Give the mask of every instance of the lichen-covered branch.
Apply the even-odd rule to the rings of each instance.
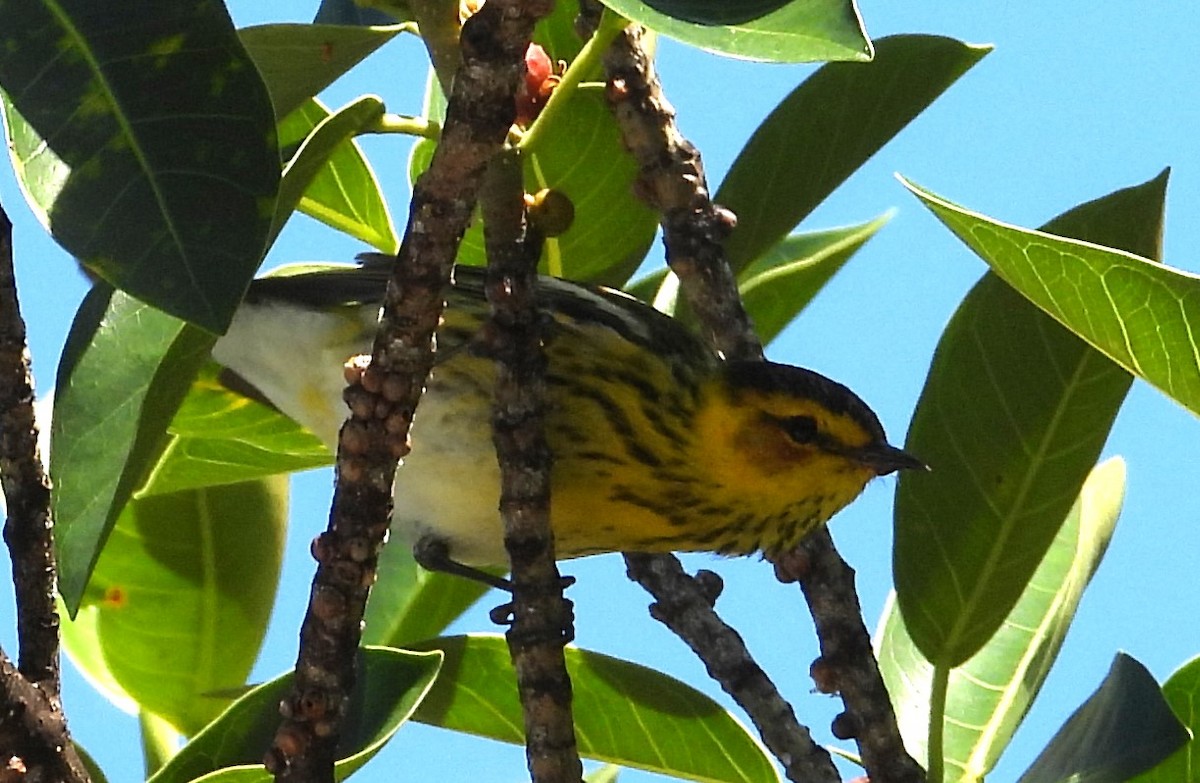
[[[512,566],[512,602],[500,611],[511,613],[511,626],[506,635],[516,674],[524,717],[528,768],[535,783],[575,783],[581,779],[582,768],[576,745],[571,705],[571,686],[562,649],[573,635],[570,605],[563,596],[564,582],[556,566],[549,512],[551,455],[544,433],[546,359],[542,350],[542,324],[536,305],[536,271],[542,245],[541,233],[526,221],[520,157],[514,152],[495,157],[481,197],[488,262],[487,294],[493,314],[485,330],[484,348],[495,358],[497,367],[493,413],[493,433],[501,476],[500,507],[504,522],[506,547]]]
[[[355,674],[354,664],[368,594],[387,529],[397,460],[407,453],[410,422],[432,362],[432,338],[443,308],[442,291],[448,281],[459,244],[469,221],[488,162],[501,148],[515,114],[515,96],[532,30],[543,4],[492,0],[463,25],[460,48],[463,58],[454,80],[441,140],[428,169],[415,185],[403,243],[386,293],[381,324],[369,358],[349,365],[346,398],[351,413],[339,436],[337,479],[329,526],[312,546],[318,565],[303,626],[293,690],[281,707],[283,719],[264,761],[279,781],[332,781],[333,756]]]
[[[19,651],[18,667],[0,650],[0,762],[17,759],[31,779],[85,781],[89,779],[72,746],[60,698],[59,617],[55,606],[56,574],[49,482],[37,446],[38,430],[34,414],[34,391],[24,322],[20,312],[13,263],[12,224],[0,205],[0,474],[7,505],[4,539],[8,547],[13,571]]]
[[[697,150],[679,133],[636,26],[630,26],[606,54],[607,95],[626,145],[639,163],[638,195],[661,212],[667,261],[680,280],[680,287],[714,348],[728,359],[761,358],[763,352],[738,296],[735,281],[724,254],[723,241],[735,225],[735,217],[712,203]],[[853,587],[853,573],[839,556],[825,530],[804,543],[812,550],[813,570],[801,579],[818,627],[824,662],[835,670],[838,683],[881,681]],[[921,780],[920,769],[904,751],[886,689],[852,687],[842,695],[848,709],[840,722],[858,727],[854,732],[872,782]],[[669,567],[664,559],[627,556],[630,573],[656,597],[656,617],[670,611],[672,628],[713,628],[709,635],[688,630],[684,639],[714,672],[719,648],[733,643],[723,632],[719,644],[713,638],[718,621],[710,606],[706,609],[696,598],[679,602],[680,612],[695,613],[692,619],[677,618],[666,583],[654,574]],[[764,739],[791,774],[794,757],[766,735],[777,728],[778,710],[740,692],[742,683],[720,680],[723,687],[735,698],[763,733]],[[791,743],[799,748],[811,743],[806,730],[796,723],[799,733]],[[682,580],[672,580],[671,590],[687,590]],[[816,762],[813,767],[827,777],[831,768]],[[830,648],[840,651],[832,661],[827,658]]]

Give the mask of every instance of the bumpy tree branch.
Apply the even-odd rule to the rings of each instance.
[[[85,781],[89,778],[73,748],[60,700],[59,619],[55,604],[56,570],[50,510],[50,483],[37,448],[38,431],[33,410],[34,395],[25,326],[20,312],[13,265],[12,224],[0,206],[0,476],[9,512],[3,531],[12,562],[19,646],[19,666],[15,667],[0,650],[0,749],[21,761],[28,774],[40,775],[44,779]]]
[[[570,605],[563,596],[564,581],[557,570],[549,515],[551,457],[544,433],[545,393],[545,359],[542,349],[542,326],[535,299],[536,269],[543,242],[538,229],[526,223],[520,157],[514,152],[495,157],[481,196],[488,261],[488,295],[493,315],[485,331],[484,345],[497,362],[493,419],[493,432],[501,475],[501,510],[505,527],[505,543],[512,565],[513,601],[500,611],[511,612],[512,625],[507,635],[524,716],[528,766],[534,783],[568,783],[580,781],[583,772],[576,745],[571,705],[571,686],[562,648],[572,637]]]
[[[680,287],[714,348],[730,359],[762,358],[762,350],[738,296],[733,276],[724,255],[723,242],[736,223],[734,217],[711,201],[698,151],[680,134],[636,27],[631,27],[611,47],[605,59],[609,102],[620,126],[624,142],[640,164],[639,195],[661,213],[668,263],[680,280]],[[824,663],[835,671],[838,683],[880,682],[880,687],[851,687],[842,693],[848,712],[838,721],[838,734],[856,737],[871,781],[919,781],[923,774],[903,749],[890,703],[882,685],[853,587],[853,573],[838,555],[826,530],[804,543],[810,549],[812,570],[800,579],[818,627]],[[672,591],[685,589],[682,579],[673,580],[670,588],[652,574],[668,568],[660,558],[626,557],[631,574],[656,597],[656,617],[677,609],[697,614],[690,620],[671,616],[671,628],[714,628],[720,622],[711,609],[714,596],[705,608],[695,595],[686,601],[672,596]],[[742,692],[743,682],[717,679],[748,713],[791,776],[796,757],[774,737],[779,711],[772,699],[765,703]],[[721,672],[719,647],[732,645],[730,629],[719,646],[711,633],[690,633],[684,637],[712,671]],[[826,753],[812,747],[807,731],[797,724],[792,745],[825,755],[823,759],[814,756],[810,766],[828,779],[838,779]]]
[[[339,436],[337,481],[328,529],[313,544],[318,565],[304,622],[292,693],[280,708],[284,718],[263,762],[279,781],[332,781],[333,756],[355,674],[354,661],[367,599],[387,529],[397,460],[409,451],[408,434],[414,410],[432,363],[432,338],[443,307],[442,290],[449,280],[458,245],[466,230],[488,162],[501,148],[515,115],[515,97],[532,29],[543,4],[492,0],[463,25],[461,44],[463,61],[456,74],[442,137],[427,172],[416,182],[403,243],[386,293],[381,324],[369,359],[349,365],[346,398],[351,413]]]

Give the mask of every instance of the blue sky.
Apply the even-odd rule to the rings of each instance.
[[[893,208],[897,213],[772,348],[773,359],[812,367],[853,387],[879,414],[894,441],[901,441],[941,329],[984,267],[894,180],[895,171],[959,203],[1016,224],[1035,226],[1072,205],[1150,178],[1171,165],[1165,250],[1166,263],[1199,272],[1200,155],[1193,134],[1200,123],[1193,52],[1179,40],[1200,27],[1200,8],[1184,3],[896,3],[862,0],[861,10],[871,35],[930,31],[997,48],[849,181],[801,227],[811,230],[865,221]],[[1192,560],[1200,547],[1196,419],[1144,384],[1136,383],[1104,453],[1121,454],[1130,464],[1126,506],[1109,554],[1090,587],[1056,669],[993,779],[1014,780],[1067,716],[1099,684],[1116,650],[1126,650],[1147,665],[1160,681],[1200,649],[1200,629],[1187,621],[1199,593]],[[757,123],[813,68],[740,63],[664,43],[659,50],[663,82],[684,131],[702,151],[713,189]],[[713,568],[726,579],[720,607],[822,742],[831,742],[828,725],[841,703],[812,692],[807,670],[817,651],[810,619],[796,588],[775,583],[770,568],[754,559],[730,560],[690,555],[687,566]],[[724,699],[681,643],[646,615],[646,595],[626,581],[619,556],[601,556],[571,563],[578,644],[659,668]],[[49,241],[23,204],[8,167],[2,167],[0,197],[16,225],[18,276],[40,390],[51,388],[58,353],[84,285],[69,259]],[[383,780],[403,768],[411,779],[517,780],[525,776],[522,750],[413,725],[405,728],[363,780]],[[309,577],[308,540],[324,525],[329,477],[320,473],[298,483],[281,606],[256,675],[268,678],[291,665]],[[890,585],[890,506],[895,482],[884,478],[832,523],[844,556],[855,566],[868,625],[874,627]],[[106,706],[67,666],[65,699],[75,734],[117,781],[139,779],[135,721]],[[363,92],[381,92],[392,112],[417,113],[424,73],[417,44],[407,39],[369,60],[361,75],[335,85],[325,97],[335,107]],[[268,264],[314,259],[346,260],[363,248],[303,217],[288,225]],[[368,138],[365,146],[389,193],[397,223],[404,223],[406,141]],[[234,0],[231,7],[238,24],[302,20],[312,15],[295,2]],[[0,642],[14,652],[11,597],[0,601]],[[491,630],[483,610],[458,623],[455,632]],[[624,773],[623,781],[654,779],[639,773]]]

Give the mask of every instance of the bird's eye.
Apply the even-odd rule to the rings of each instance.
[[[785,433],[795,442],[799,444],[808,444],[814,441],[818,433],[818,426],[815,417],[804,415],[783,418],[780,422],[781,426]]]

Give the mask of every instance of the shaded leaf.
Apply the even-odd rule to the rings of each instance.
[[[399,246],[399,239],[375,174],[355,140],[355,136],[376,123],[385,111],[382,102],[374,96],[363,96],[331,114],[318,100],[310,99],[280,123],[280,142],[286,151],[294,144],[300,145],[285,166],[273,230],[276,235],[296,208],[336,229],[361,240],[386,253],[395,253]]]
[[[1007,617],[1054,538],[1101,449],[1131,382],[1130,376],[1024,300],[995,275],[988,274],[967,295],[942,335],[905,444],[932,467],[931,473],[901,476],[895,505],[896,539],[893,562],[899,604],[911,636],[928,660],[950,669],[974,655]],[[1075,208],[1051,223],[1057,230],[1094,236],[1157,256],[1158,245],[1146,243],[1161,223],[1166,180],[1161,177]]]
[[[710,2],[704,4],[710,11],[703,12],[696,0],[654,0],[650,2],[635,0],[604,0],[605,5],[627,18],[684,43],[718,53],[744,59],[778,62],[808,62],[838,60],[870,60],[872,49],[852,0],[793,0],[762,16],[756,16],[769,5],[778,4],[767,0],[751,4]],[[669,16],[650,6],[669,5],[672,14],[714,21],[719,13],[732,24],[699,23]],[[752,17],[745,21],[736,21],[747,16],[742,8],[748,8]]]
[[[905,180],[905,184],[941,220],[990,265],[994,271],[1029,300],[1122,367],[1151,383],[1190,411],[1200,414],[1200,363],[1196,362],[1195,324],[1200,323],[1200,277],[1151,262],[1134,254],[1009,225],[955,205]]]
[[[736,719],[711,699],[677,680],[638,665],[585,650],[566,648],[567,668],[573,684],[577,739],[580,753],[594,759],[698,781],[778,781],[778,775],[765,749]],[[443,672],[414,715],[416,721],[512,743],[523,743],[523,720],[507,646],[502,636],[449,637],[424,643],[419,648],[442,650],[446,655]]]
[[[1175,715],[1192,734],[1190,741],[1152,769],[1131,779],[1128,783],[1194,783],[1200,779],[1200,767],[1196,763],[1198,739],[1200,732],[1200,656],[1190,660],[1173,673],[1162,686],[1163,694]]]
[[[928,35],[898,35],[877,40],[875,59],[870,63],[836,63],[825,65],[791,92],[760,125],[730,168],[713,200],[734,211],[739,220],[726,245],[727,257],[738,271],[776,244],[837,187],[992,49],[988,47],[968,45],[950,38]]]
[[[342,780],[373,757],[407,719],[427,692],[440,667],[442,655],[371,647],[360,650],[357,669],[358,677],[347,708],[346,719],[338,746],[335,779]],[[279,704],[291,688],[292,674],[288,673],[255,688],[239,699],[215,721],[203,729],[165,766],[149,779],[148,783],[187,783],[196,779],[226,783],[252,781],[266,783],[274,778],[262,767],[261,759],[279,724]]]
[[[1153,676],[1137,660],[1119,652],[1101,685],[1067,721],[1017,783],[1124,783],[1134,776],[1153,767],[1189,740],[1188,732],[1173,714]]]
[[[735,3],[730,3],[723,0],[645,0],[645,4],[663,14],[682,21],[705,25],[732,25],[751,21],[787,5],[790,0],[745,0]]]
[[[1125,482],[1125,465],[1118,457],[1101,464],[1092,470],[1071,512],[1016,605],[995,634],[975,656],[950,672],[944,707],[938,707],[944,718],[943,763],[949,781],[975,782],[984,778],[992,769],[1038,693],[1057,656],[1084,591],[1105,552],[1120,511]],[[926,759],[933,667],[910,639],[892,592],[877,637],[877,657],[909,752],[917,759]]]
[[[381,26],[341,25],[333,24],[269,24],[242,28],[238,32],[241,42],[257,67],[269,92],[277,117],[283,118],[301,106],[402,31],[416,34],[415,23]]]
[[[212,2],[132,2],[117,8],[76,0],[50,4],[29,0],[0,3],[0,84],[7,98],[2,102],[16,171],[35,210],[61,245],[102,278],[160,308],[218,333],[224,330],[263,253],[280,174],[270,99],[252,62],[241,47],[224,5]]]
[[[75,663],[102,692],[120,706],[128,708],[131,702],[163,718],[181,733],[193,734],[223,710],[231,700],[215,694],[242,687],[257,656],[272,606],[282,557],[286,518],[287,480],[279,478],[148,498],[130,503],[120,517],[101,556],[76,621],[63,625],[64,647]]]
[[[53,416],[50,465],[56,491],[52,494],[59,573],[59,590],[71,614],[77,609],[93,565],[119,513],[154,463],[165,441],[165,431],[199,367],[203,365],[214,339],[200,330],[101,283],[86,296],[71,327],[58,372]]]

